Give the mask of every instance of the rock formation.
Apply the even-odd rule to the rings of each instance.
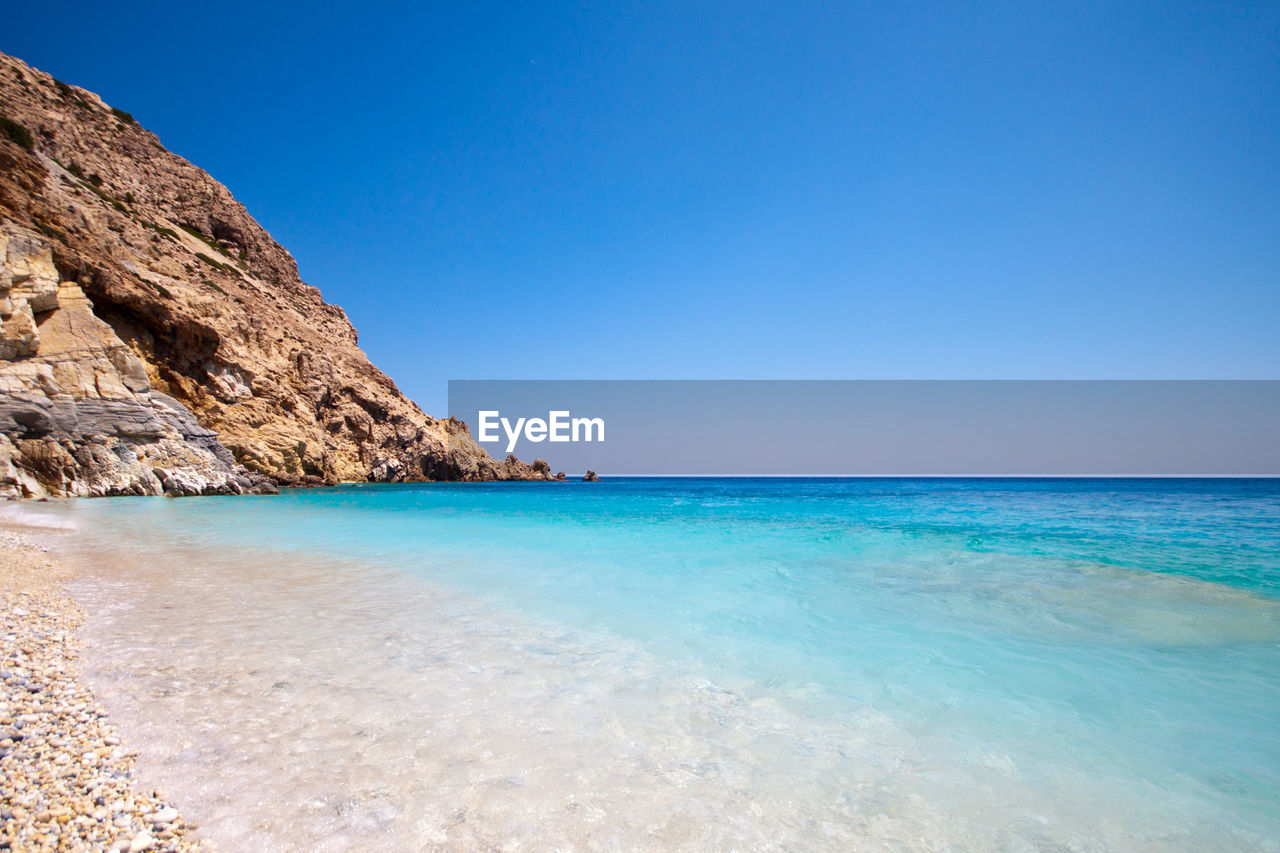
[[[0,306],[0,493],[41,494],[191,493],[261,489],[267,477],[284,485],[361,481],[553,479],[547,463],[490,458],[460,421],[428,417],[367,359],[344,312],[300,280],[294,259],[209,175],[166,149],[127,113],[109,106],[93,93],[64,83],[0,53],[0,219],[4,219]]]
[[[168,396],[152,389],[143,363],[94,312],[78,284],[59,281],[47,242],[9,223],[0,223],[0,496],[43,495],[184,494],[276,491],[270,479],[237,466],[211,430],[201,427],[190,411]]]

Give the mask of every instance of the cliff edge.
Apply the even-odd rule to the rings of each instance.
[[[86,90],[62,82],[0,53],[0,430],[0,495],[237,492],[268,488],[267,479],[281,484],[370,481],[553,479],[546,462],[496,461],[474,442],[464,423],[428,417],[368,360],[345,313],[300,279],[294,259],[208,174],[171,152],[129,115]]]

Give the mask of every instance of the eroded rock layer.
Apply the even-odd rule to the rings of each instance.
[[[11,490],[32,494],[152,493],[165,488],[166,477],[179,491],[235,490],[250,472],[284,483],[450,479],[552,479],[545,462],[494,461],[475,443],[463,423],[426,416],[358,349],[356,332],[341,308],[325,303],[317,289],[301,282],[294,259],[208,174],[165,149],[154,135],[89,91],[68,85],[0,53],[0,215],[5,221],[7,297],[0,296],[0,477]]]
[[[228,451],[182,404],[151,387],[145,365],[95,313],[78,283],[59,280],[47,241],[9,222],[0,223],[0,496],[239,493],[275,490],[268,478],[237,466]]]

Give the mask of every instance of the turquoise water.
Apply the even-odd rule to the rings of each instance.
[[[112,499],[23,508],[80,528],[62,547],[87,568],[75,591],[89,606],[93,677],[140,736],[171,747],[150,758],[156,781],[181,788],[192,775],[235,777],[230,767],[247,762],[301,809],[347,796],[360,820],[333,817],[318,805],[307,823],[244,818],[257,804],[206,781],[189,795],[225,803],[202,822],[234,843],[348,849],[372,839],[399,847],[517,842],[530,846],[867,849],[1280,849],[1280,480],[1043,480],[614,479],[595,484],[439,484],[292,491],[277,498]],[[227,721],[265,720],[282,709],[332,740],[353,727],[382,732],[372,744],[343,746],[347,766],[300,784],[298,749],[228,741],[202,753],[191,744],[221,737]],[[350,703],[317,693],[291,699],[274,684],[349,684]],[[225,684],[227,696],[178,700],[172,685]],[[449,705],[466,708],[447,735],[435,727]]]

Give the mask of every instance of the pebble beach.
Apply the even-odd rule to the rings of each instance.
[[[79,680],[79,627],[83,612],[58,586],[68,573],[39,546],[17,531],[0,530],[0,777],[3,781],[0,803],[0,851],[157,851],[208,850],[207,843],[193,837],[194,829],[159,792],[140,790],[134,783],[135,753],[116,736],[106,710]]]

